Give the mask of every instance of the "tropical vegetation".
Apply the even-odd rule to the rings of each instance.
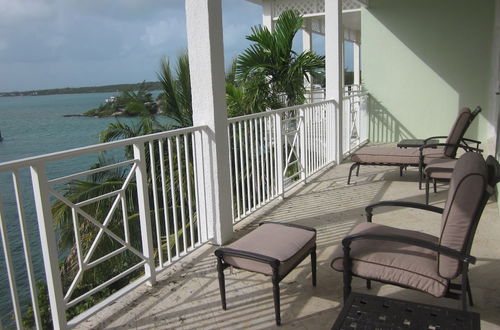
[[[150,91],[150,87],[145,81],[144,83],[139,84],[135,90],[131,89],[124,90],[116,97],[108,99],[97,108],[88,111],[83,114],[84,116],[101,117],[108,117],[112,116],[116,117],[145,116],[156,114],[158,111],[158,105],[154,100],[151,92]]]

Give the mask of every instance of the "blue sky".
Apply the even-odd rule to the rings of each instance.
[[[186,36],[184,0],[0,0],[0,91],[7,91],[129,83],[156,80],[156,73],[159,69],[159,63],[162,56],[173,58],[186,49]],[[244,38],[250,31],[250,27],[262,23],[262,11],[260,6],[243,0],[222,0],[223,11],[225,58],[227,63],[250,44]],[[325,52],[321,39],[315,38],[318,42],[315,50],[319,53]],[[301,41],[300,33],[295,43],[300,50]]]

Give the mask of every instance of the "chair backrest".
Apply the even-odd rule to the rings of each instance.
[[[473,112],[468,108],[463,108],[460,110],[454,125],[453,125],[446,141],[447,144],[451,145],[444,148],[444,155],[453,159],[456,155],[458,149],[458,145],[464,136],[466,131],[470,125],[473,120],[482,109],[478,106]]]
[[[445,246],[458,251],[469,252],[475,231],[483,210],[490,195],[487,189],[490,177],[488,172],[488,168],[483,158],[479,153],[467,152],[458,159],[451,178],[449,191],[442,218],[441,229],[441,233],[439,241],[440,245]],[[440,276],[450,279],[457,277],[461,270],[461,263],[455,259],[443,255],[439,255],[438,260],[438,271]]]

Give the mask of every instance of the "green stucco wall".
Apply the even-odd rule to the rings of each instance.
[[[362,77],[364,86],[372,96],[371,109],[370,138],[372,142],[388,142],[410,137],[427,137],[433,135],[447,135],[460,107],[467,106],[473,109],[477,105],[481,105],[483,113],[470,129],[466,136],[484,141],[492,136],[490,121],[492,110],[489,108],[492,46],[495,0],[370,0],[370,7],[362,11]]]

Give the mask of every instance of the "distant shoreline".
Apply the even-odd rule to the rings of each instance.
[[[101,93],[112,93],[121,92],[126,90],[135,89],[141,84],[139,83],[135,84],[124,84],[106,85],[100,86],[78,87],[73,87],[50,89],[23,91],[4,92],[0,92],[0,97],[34,96],[53,95],[76,94]],[[160,90],[161,86],[160,82],[145,82],[150,90]]]

